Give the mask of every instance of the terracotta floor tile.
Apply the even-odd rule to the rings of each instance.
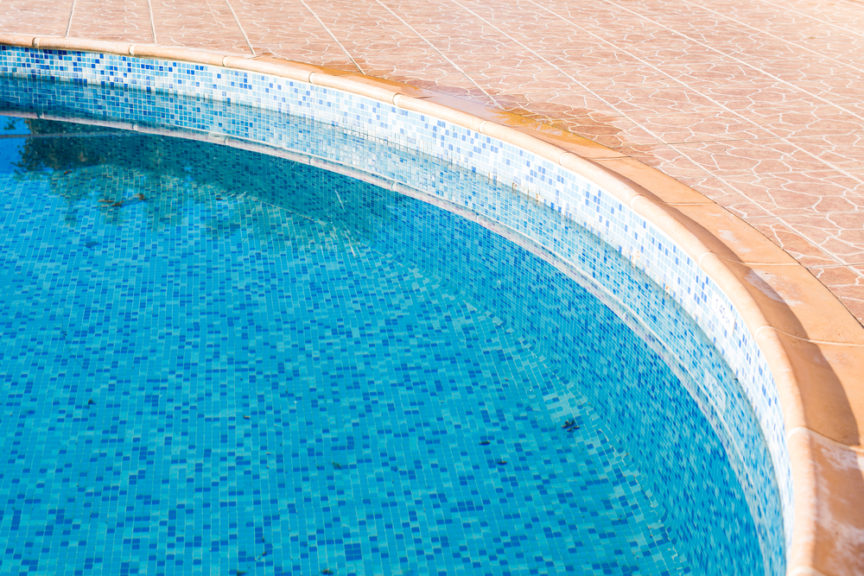
[[[665,143],[699,142],[722,140],[738,140],[770,138],[771,134],[767,133],[757,124],[730,114],[722,108],[714,106],[687,107],[683,106],[678,110],[671,110],[653,105],[651,100],[646,100],[628,108],[627,116]]]
[[[128,0],[122,3],[109,3],[99,0],[77,0],[71,25],[69,35],[73,37],[88,38],[146,43],[154,42],[151,25],[150,13],[147,0]]]
[[[850,57],[849,48],[864,47],[864,37],[850,29],[829,29],[807,17],[765,3],[732,1],[708,2],[701,0],[680,1],[676,0],[654,0],[635,4],[619,4],[644,18],[649,19],[695,41],[709,45],[711,49],[750,62],[770,63],[773,58],[783,54],[791,55],[803,61],[834,62],[840,65],[855,65],[855,57]]]
[[[699,191],[737,216],[747,221],[759,219],[776,219],[771,213],[743,194],[736,188],[714,175],[698,176],[687,176],[675,177],[681,182]]]
[[[288,0],[277,2],[266,0],[231,0],[231,5],[256,54],[270,54],[286,59],[339,68],[344,67],[350,70],[356,70],[349,57],[337,41],[333,39],[311,11],[298,0]]]
[[[157,40],[159,44],[185,46],[243,54],[251,53],[243,34],[226,2],[218,0],[152,0],[152,6]]]
[[[843,265],[836,257],[828,253],[807,238],[798,228],[795,223],[788,223],[780,220],[774,215],[758,216],[751,217],[747,220],[752,226],[761,232],[773,242],[795,258],[811,271],[818,267],[834,267]]]
[[[830,257],[833,262],[854,267],[860,270],[860,263],[864,261],[864,247],[861,242],[861,230],[846,231],[834,230],[825,227],[825,219],[805,214],[790,214],[782,218],[783,224],[805,239],[822,252]],[[795,256],[807,266],[813,256],[819,256],[819,252],[812,252]],[[852,238],[847,238],[851,234]]]
[[[864,121],[855,115],[839,111],[832,107],[811,105],[807,102],[802,102],[800,106],[792,105],[770,106],[754,109],[738,109],[741,117],[761,126],[775,137],[789,139],[806,139],[826,137],[853,142],[861,134]]]
[[[814,275],[834,292],[844,303],[849,311],[860,318],[864,313],[864,275],[859,268],[844,266],[813,266],[810,270]]]
[[[695,162],[683,151],[681,146],[677,144],[671,144],[658,143],[651,146],[640,147],[630,154],[642,162],[663,172],[673,176],[678,179],[691,181],[695,179],[700,179],[712,174],[702,166]]]
[[[856,290],[854,295],[845,293],[843,287],[836,287],[828,286],[838,297],[852,315],[859,319],[864,318],[864,299],[860,295],[860,291]]]
[[[792,172],[767,174],[759,172],[748,173],[744,172],[722,174],[722,179],[759,203],[776,215],[796,214],[823,214],[836,212],[861,210],[864,205],[864,187],[856,174],[839,174],[833,171],[820,171],[816,172]],[[830,222],[822,222],[829,228],[833,228]]]
[[[831,93],[832,87],[840,83],[861,83],[861,67],[847,62],[838,62],[815,50],[808,50],[773,36],[754,34],[752,30],[744,29],[734,21],[714,16],[708,23],[699,21],[700,9],[689,10],[681,4],[655,1],[620,5],[627,8],[614,19],[596,20],[602,27],[605,39],[643,62],[684,80],[695,78],[699,82],[692,88],[710,92],[713,78],[720,71],[722,75],[737,66],[741,69],[740,77],[767,96],[775,96],[781,88],[786,98],[819,97]],[[591,5],[595,11],[615,3],[600,2]],[[590,30],[591,17],[577,19]],[[700,30],[702,36],[694,37],[689,31]],[[558,10],[566,13],[571,8],[559,6]]]
[[[65,36],[74,0],[4,0],[0,6],[0,29],[8,32],[24,34]]]
[[[823,160],[819,158],[816,143],[810,142],[791,141],[783,139],[758,138],[747,140],[721,140],[709,142],[685,142],[677,145],[678,149],[685,153],[688,158],[712,173],[731,174],[741,173],[750,174],[769,174],[798,173],[804,171],[827,171],[831,167]]]
[[[813,273],[824,282],[837,287],[846,287],[859,291],[859,299],[864,300],[864,274],[848,266],[813,266]]]
[[[790,10],[788,4],[779,10],[777,5],[764,2],[739,2],[735,0],[723,0],[708,2],[704,0],[686,1],[686,4],[712,14],[738,27],[744,27],[743,33],[753,35],[757,33],[770,34],[784,39],[788,42],[838,60],[853,62],[847,47],[864,49],[864,38],[852,30],[829,26],[814,19],[809,15]],[[737,53],[745,53],[748,48],[747,43],[733,43],[726,48]],[[700,31],[694,26],[692,34],[694,35]],[[711,38],[716,41],[716,33]]]
[[[823,1],[803,0],[761,0],[760,3],[779,11],[794,13],[799,20],[808,30],[821,31],[829,30],[833,33],[839,31],[845,31],[860,35],[860,31],[864,29],[864,16],[860,9],[860,2],[828,0]]]

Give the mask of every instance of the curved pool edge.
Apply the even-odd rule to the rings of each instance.
[[[142,58],[164,58],[279,76],[370,98],[456,124],[517,146],[589,179],[670,237],[726,293],[757,342],[777,385],[788,443],[795,515],[787,555],[788,574],[838,574],[864,572],[864,449],[864,392],[858,391],[864,368],[864,329],[828,289],[781,249],[744,222],[704,196],[636,160],[579,137],[554,130],[513,115],[410,86],[354,74],[271,58],[253,59],[183,48],[64,38],[1,35],[0,43],[29,48],[99,52]]]

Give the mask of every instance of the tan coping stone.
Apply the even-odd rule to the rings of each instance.
[[[621,176],[626,178],[647,190],[654,196],[665,203],[674,205],[681,204],[715,204],[709,198],[675,179],[647,165],[634,158],[625,156],[617,157],[600,158],[594,161]]]
[[[721,258],[749,265],[767,264],[797,266],[801,266],[791,255],[780,249],[763,234],[744,221],[716,203],[709,201],[695,204],[667,204],[669,210],[673,210],[679,214],[683,224],[693,233],[697,235],[710,250]]]
[[[429,99],[409,97],[401,94],[394,97],[394,103],[398,108],[433,117],[479,132],[484,120],[468,113],[439,104]]]
[[[295,73],[292,71],[304,71],[308,74],[315,72],[328,74],[334,76],[339,76],[353,73],[342,69],[310,64],[287,59],[270,53],[266,53],[251,57],[247,56],[237,57],[241,60],[250,64],[256,62],[261,62],[276,65],[278,65],[284,69],[276,74],[283,77],[286,73]]]
[[[33,47],[48,50],[93,51],[113,53],[123,55],[129,55],[130,44],[126,42],[98,40],[90,40],[86,39],[49,36],[42,37],[40,36],[33,39]]]
[[[792,428],[790,450],[796,509],[788,573],[829,575],[864,572],[864,485],[862,479],[864,456],[838,442],[829,451],[822,446],[833,438],[845,444],[860,445],[864,408],[859,398],[864,366],[864,351],[857,343],[864,340],[864,329],[823,285],[819,295],[808,280],[805,287],[793,290],[791,284],[804,281],[803,273],[815,280],[803,267],[790,264],[753,267],[726,260],[707,250],[703,234],[691,227],[692,222],[709,231],[714,214],[704,223],[699,213],[684,214],[679,204],[711,203],[698,192],[686,190],[634,158],[598,158],[596,164],[570,153],[568,145],[555,144],[564,154],[534,143],[529,148],[551,154],[561,165],[591,179],[611,192],[665,231],[686,250],[717,283],[734,304],[759,343],[777,381],[786,424],[802,422],[814,430],[827,432],[824,438],[802,428]],[[517,124],[508,113],[449,95],[425,91],[415,98],[394,90],[390,99],[400,108],[439,118],[479,131],[499,133],[522,144],[533,129],[521,118]],[[120,53],[221,65],[228,63],[240,69],[254,69],[250,59],[234,59],[199,50],[149,45],[128,46],[111,43]],[[106,43],[75,40],[75,50],[111,51]],[[287,62],[277,75],[290,76],[300,70]],[[10,44],[26,46],[29,36],[9,36]],[[310,74],[337,76],[315,66]],[[510,128],[509,132],[490,128],[495,121]],[[553,144],[549,131],[545,131],[542,144]],[[350,90],[358,84],[348,81],[343,85]],[[369,92],[387,96],[390,90]],[[587,146],[601,155],[605,151]],[[735,254],[735,243],[727,249]],[[788,301],[790,295],[803,299]],[[569,141],[577,149],[579,141]]]
[[[701,264],[702,257],[711,252],[708,246],[699,235],[694,233],[692,221],[682,218],[673,210],[669,209],[656,199],[643,195],[638,195],[631,200],[630,208],[643,217],[649,222],[656,226],[672,239],[674,243],[695,261]]]
[[[312,84],[311,78],[313,74],[335,78],[344,77],[351,77],[356,84],[358,90],[363,90],[363,85],[407,91],[418,92],[420,91],[399,83],[360,75],[353,71],[299,62],[270,54],[264,54],[256,56],[226,56],[221,64],[226,67],[257,72],[301,81]]]
[[[788,435],[790,458],[795,463],[802,463],[794,468],[796,485],[795,502],[795,526],[788,552],[787,574],[808,574],[807,569],[826,576],[864,574],[864,510],[860,496],[864,489],[864,451],[841,445],[807,429],[796,429]]]
[[[771,373],[777,392],[779,405],[783,418],[783,431],[786,436],[791,429],[806,426],[807,420],[798,378],[789,356],[789,352],[780,337],[778,332],[769,326],[764,326],[756,330],[754,337],[757,345],[760,349]]]
[[[558,147],[568,152],[584,158],[595,160],[618,158],[626,158],[623,152],[619,152],[589,139],[554,126],[540,124],[535,120],[522,115],[509,112],[502,112],[489,118],[494,122],[505,125],[525,133],[533,137]]]
[[[835,296],[804,267],[787,264],[756,263],[746,264],[715,255],[717,262],[706,269],[708,259],[699,262],[709,275],[719,266],[725,266],[758,304],[769,324],[781,331],[801,339],[823,342],[864,346],[864,331],[856,319]]]
[[[377,87],[383,90],[387,90],[395,92],[401,95],[417,98],[425,97],[426,91],[421,89],[415,88],[400,82],[368,76],[352,71],[347,71],[340,74],[335,74],[335,76],[341,76],[347,78],[360,85]],[[320,72],[332,75],[331,70],[321,68]]]
[[[791,537],[787,543],[786,557],[787,561],[787,576],[796,570],[815,569],[812,564],[814,545],[816,539],[818,498],[816,474],[812,447],[806,438],[806,432],[802,433],[803,428],[788,429],[785,436],[789,461],[790,474],[792,478],[792,508],[793,512]]]
[[[433,91],[428,89],[424,89],[422,95],[416,96],[427,102],[436,104],[444,108],[460,112],[481,120],[491,120],[498,123],[501,123],[502,118],[507,118],[507,113],[480,103],[475,100],[454,95],[449,93]]]
[[[370,83],[361,83],[349,76],[334,76],[319,72],[313,72],[310,76],[310,81],[313,85],[336,89],[395,105],[395,97],[399,92],[390,88]]]
[[[732,303],[745,324],[745,328],[753,335],[774,379],[777,388],[785,429],[806,425],[807,421],[801,390],[802,389],[801,374],[790,357],[790,353],[779,333],[771,324],[766,316],[762,302],[753,296],[752,292],[733,270],[730,263],[711,252],[705,252],[698,260],[700,268],[708,274]]]
[[[556,164],[560,164],[561,160],[570,153],[558,147],[537,139],[525,133],[510,127],[487,120],[480,125],[480,132],[485,135],[503,141],[547,159]]]
[[[179,61],[204,64],[217,66],[221,66],[226,57],[220,53],[202,50],[155,44],[135,44],[130,49],[129,54],[139,58],[147,58]]]
[[[798,566],[793,569],[786,572],[788,576],[826,576],[813,568],[808,566]]]
[[[2,32],[0,35],[0,44],[22,47],[33,47],[33,41],[35,36],[28,34],[19,34]]]
[[[559,158],[559,163],[562,167],[595,183],[625,205],[630,206],[634,199],[638,197],[645,198],[645,191],[639,187],[634,186],[626,179],[618,177],[614,172],[607,169],[600,164],[571,153],[566,153]]]
[[[855,345],[818,343],[796,338],[772,328],[788,356],[796,382],[796,390],[778,386],[778,392],[797,395],[801,408],[801,421],[792,421],[793,414],[783,415],[789,429],[799,426],[812,430],[836,442],[852,447],[864,445],[864,386],[854,386],[856,382],[860,383],[864,368],[864,348]],[[795,398],[787,398],[783,404],[794,402]]]
[[[221,60],[221,65],[225,67],[268,75],[273,75],[307,83],[310,83],[310,78],[314,71],[306,67],[294,66],[286,62],[280,63],[264,60],[259,60],[236,56],[226,56]]]

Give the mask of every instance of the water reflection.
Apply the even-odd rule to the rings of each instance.
[[[573,383],[612,423],[613,433],[631,454],[646,454],[646,472],[653,480],[653,491],[669,511],[667,520],[696,566],[708,569],[713,554],[725,555],[731,564],[758,565],[746,543],[752,535],[746,527],[730,527],[745,507],[734,494],[733,477],[722,478],[723,499],[706,489],[704,474],[716,459],[728,457],[768,550],[778,549],[779,515],[775,500],[758,492],[770,470],[766,454],[755,469],[752,454],[765,451],[760,433],[742,395],[733,386],[722,407],[717,406],[718,389],[727,389],[729,373],[709,342],[678,307],[607,245],[571,222],[502,186],[438,161],[307,121],[257,109],[231,115],[227,106],[219,129],[250,142],[266,142],[299,152],[363,146],[365,156],[356,161],[373,163],[375,172],[398,178],[399,167],[411,163],[414,181],[434,182],[446,199],[463,193],[506,223],[542,222],[546,241],[531,246],[537,253],[552,249],[569,262],[581,262],[584,267],[567,278],[541,266],[524,266],[527,254],[508,242],[498,242],[454,221],[452,216],[401,196],[297,163],[197,141],[149,136],[96,125],[78,125],[37,118],[24,120],[29,136],[3,140],[20,147],[16,178],[49,183],[51,192],[66,200],[65,222],[75,227],[80,206],[91,203],[110,226],[122,226],[129,211],[144,212],[150,230],[157,231],[181,225],[191,212],[201,214],[207,235],[223,239],[245,232],[280,249],[336,239],[350,248],[370,247],[440,278],[529,338],[555,372],[575,375]],[[29,92],[6,94],[6,107],[87,117],[91,120],[115,120],[101,103],[107,92],[83,86],[57,86],[49,83]],[[158,94],[127,111],[120,121],[152,126],[170,115],[172,126],[207,136],[215,129],[212,121],[194,113],[202,103],[183,104],[190,113],[176,115],[177,98]],[[642,374],[650,371],[633,359],[646,342],[671,366],[693,399],[669,386],[648,386]],[[728,551],[700,545],[695,533],[720,525],[738,541]],[[602,297],[643,339],[635,339],[609,311],[588,306],[584,290],[569,279],[573,277]],[[698,420],[701,411],[723,446],[701,440],[698,432],[678,426],[683,413]],[[287,228],[277,210],[287,211],[311,225]],[[595,328],[585,328],[586,306]],[[108,100],[125,96],[108,90]],[[692,446],[700,445],[704,451],[693,455]]]

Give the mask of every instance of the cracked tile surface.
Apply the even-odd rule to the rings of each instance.
[[[851,0],[716,0],[647,0],[639,3],[620,0],[515,0],[509,4],[484,0],[447,0],[431,3],[414,0],[373,0],[366,2],[310,0],[2,0],[0,31],[140,42],[155,42],[238,54],[282,58],[353,71],[433,89],[579,134],[650,165],[693,187],[741,217],[808,267],[860,320],[864,318],[864,4]]]

